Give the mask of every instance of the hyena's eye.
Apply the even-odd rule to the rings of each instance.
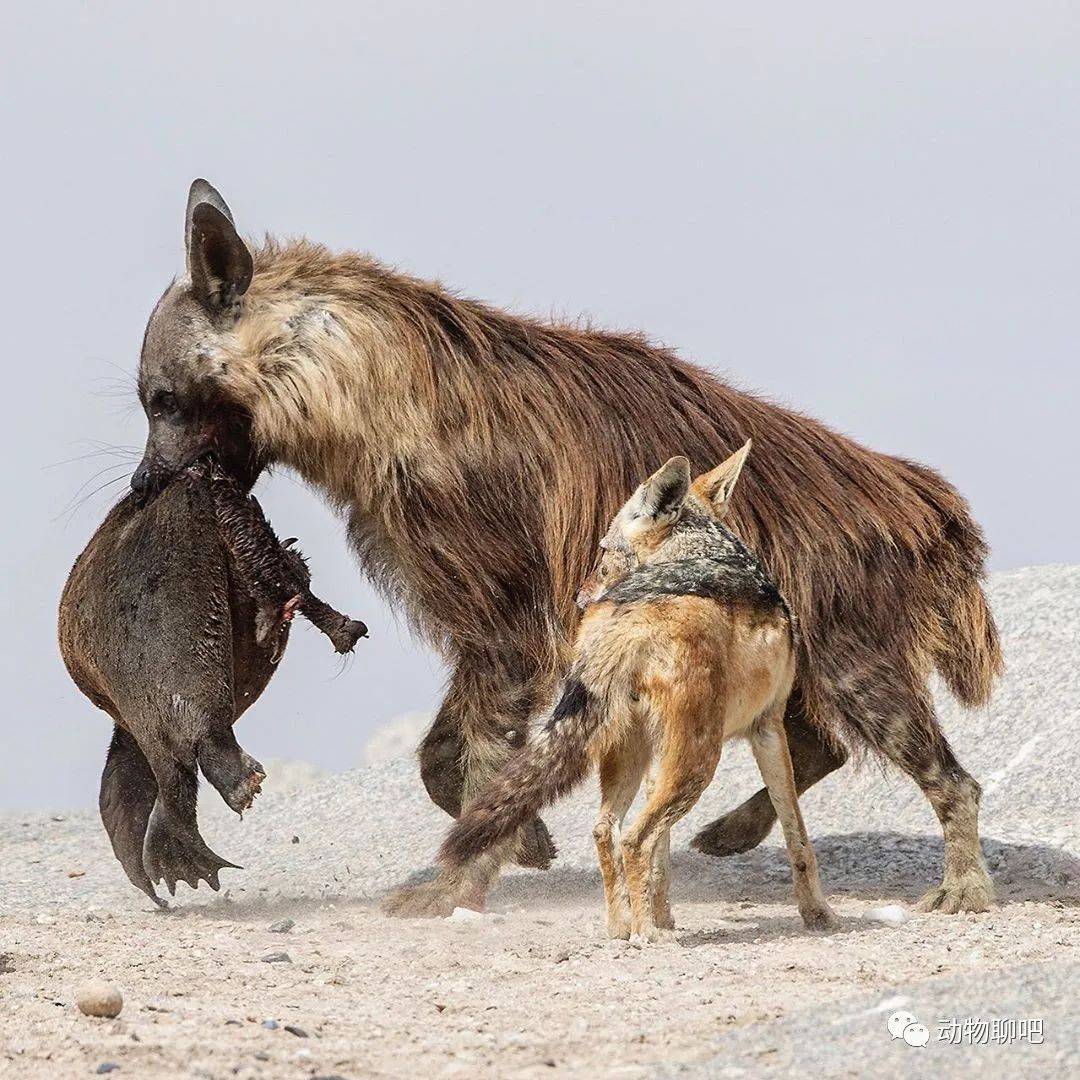
[[[151,408],[152,414],[156,417],[164,415],[173,415],[179,411],[179,407],[176,396],[172,392],[166,391],[162,391],[155,395],[151,404]]]

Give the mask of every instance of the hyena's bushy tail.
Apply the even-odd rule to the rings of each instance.
[[[439,859],[447,868],[457,868],[477,858],[514,834],[518,828],[547,805],[566,794],[587,776],[590,764],[588,746],[602,719],[599,704],[573,669],[564,682],[559,699],[546,725],[521,753],[514,757],[466,808],[451,829],[440,850]]]
[[[911,478],[923,499],[936,511],[941,532],[924,556],[928,571],[930,617],[936,625],[925,640],[936,668],[957,700],[968,707],[983,705],[988,701],[994,684],[1004,667],[997,628],[982,586],[988,549],[981,531],[962,496],[945,480],[929,469],[909,463]]]
[[[968,707],[980,706],[988,701],[994,683],[1004,668],[997,628],[979,581],[970,580],[950,595],[941,598],[939,613],[942,629],[941,641],[934,651],[935,666],[957,700]]]

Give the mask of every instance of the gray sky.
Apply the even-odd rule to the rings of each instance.
[[[992,542],[994,568],[1077,560],[1076,435],[1079,400],[1076,305],[1080,289],[1080,39],[1076,6],[1068,3],[610,4],[260,3],[9,4],[0,49],[3,167],[6,419],[2,463],[8,515],[1,537],[5,690],[0,808],[92,804],[110,724],[80,696],[63,671],[55,644],[55,606],[66,572],[122,485],[117,483],[71,509],[76,492],[131,469],[91,477],[113,457],[69,461],[103,443],[141,448],[145,431],[132,386],[143,326],[153,303],[181,263],[182,210],[189,180],[205,174],[230,201],[242,232],[311,236],[336,247],[362,247],[409,270],[518,311],[588,316],[601,325],[641,328],[747,387],[817,415],[868,444],[936,465],[968,495]],[[345,670],[313,630],[302,629],[269,691],[242,723],[240,739],[257,757],[305,758],[336,769],[356,764],[369,731],[400,712],[434,708],[443,674],[361,581],[336,521],[295,479],[277,475],[259,490],[280,531],[301,536],[321,593],[374,628]]]

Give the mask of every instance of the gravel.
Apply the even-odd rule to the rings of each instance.
[[[592,785],[545,815],[561,851],[551,872],[510,871],[491,902],[499,917],[395,923],[378,916],[373,901],[394,884],[424,876],[447,821],[427,800],[410,756],[335,775],[310,774],[305,787],[266,794],[241,823],[204,787],[201,812],[209,845],[247,869],[223,872],[221,895],[180,885],[172,911],[158,914],[125,880],[94,813],[0,815],[0,952],[0,990],[14,1019],[0,1035],[0,1064],[18,1062],[24,1076],[76,1075],[106,1059],[143,1078],[259,1069],[257,1075],[553,1075],[593,1076],[819,1074],[905,1076],[920,1059],[947,1076],[975,1066],[987,1075],[1053,1073],[1076,1052],[1075,1029],[1056,1021],[1078,992],[1076,947],[1080,938],[1080,817],[1076,812],[1080,702],[1080,567],[1046,566],[993,575],[989,593],[1003,632],[1008,670],[989,707],[967,714],[939,691],[941,719],[962,763],[983,783],[982,835],[1001,906],[986,915],[923,916],[910,906],[940,873],[941,833],[926,800],[909,780],[870,763],[834,774],[802,799],[825,887],[842,923],[834,935],[807,934],[794,913],[786,859],[776,837],[747,855],[712,861],[685,847],[693,831],[761,786],[745,747],[726,753],[715,783],[674,837],[673,888],[679,943],[637,951],[603,939],[591,827],[597,800]],[[1044,1016],[1047,1036],[1043,1046],[961,1047],[934,1042],[918,1048],[890,1038],[876,1004],[903,997],[925,1024],[944,1015]],[[74,1009],[74,986],[104,975],[121,987],[128,1004],[123,1018],[91,1032]],[[314,1035],[302,1060],[259,1021],[268,1014]],[[258,963],[291,917],[292,962]],[[260,758],[257,722],[246,722],[240,739]],[[872,910],[896,907],[908,917],[875,922]],[[249,1022],[226,1028],[225,1020],[246,1008]]]

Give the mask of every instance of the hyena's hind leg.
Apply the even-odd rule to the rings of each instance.
[[[631,932],[630,904],[621,853],[617,845],[618,834],[626,814],[636,795],[648,764],[649,750],[642,733],[642,738],[629,740],[604,755],[599,764],[599,777],[601,793],[601,806],[593,832],[605,895],[605,917],[608,936],[615,939],[628,939]]]
[[[797,906],[806,926],[811,929],[825,929],[836,921],[822,891],[816,858],[799,806],[792,762],[784,729],[782,709],[778,709],[758,720],[752,729],[750,739],[754,756],[782,827],[791,866]]]
[[[847,681],[841,707],[847,717],[859,716],[860,731],[875,748],[906,772],[922,789],[942,825],[945,846],[944,873],[941,885],[925,894],[919,905],[922,910],[948,913],[987,911],[994,899],[993,888],[981,852],[978,827],[978,816],[981,788],[958,762],[938,722],[928,689],[900,671],[882,667],[860,679]]]
[[[764,841],[778,818],[767,788],[762,788],[739,806],[708,825],[693,838],[691,846],[702,853],[716,857],[724,857],[749,851]],[[848,755],[842,748],[834,744],[816,727],[808,721],[801,707],[793,697],[789,702],[784,723],[797,793],[801,794],[845,763]]]
[[[528,669],[525,659],[498,662],[487,656],[461,656],[455,668],[446,697],[418,752],[422,780],[431,800],[455,818],[472,792],[479,791],[525,743],[530,719],[550,688],[534,688],[520,674]],[[527,868],[548,869],[557,851],[545,824],[537,817],[523,825],[515,854],[516,861]]]
[[[132,735],[117,724],[114,731],[102,776],[99,797],[100,814],[115,855],[132,883],[160,906],[167,906],[166,901],[158,897],[143,865],[143,847],[149,819],[158,794],[157,782],[146,758]]]

